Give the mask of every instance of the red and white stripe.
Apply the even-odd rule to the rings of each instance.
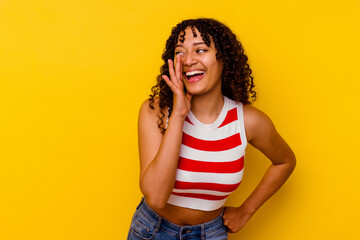
[[[224,97],[224,107],[217,120],[211,124],[204,124],[198,121],[192,113],[190,112],[184,123],[182,144],[181,146],[175,185],[172,193],[167,203],[179,206],[207,211],[215,210],[223,206],[229,194],[235,190],[241,182],[243,175],[244,159],[246,144],[246,140],[243,117],[242,105]]]

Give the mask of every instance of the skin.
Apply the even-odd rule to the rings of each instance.
[[[223,67],[223,63],[215,58],[216,50],[212,41],[210,47],[204,44],[199,32],[195,29],[198,37],[193,37],[191,29],[187,27],[184,44],[178,41],[175,51],[176,57],[173,61],[169,59],[170,78],[162,76],[173,92],[174,98],[172,115],[170,116],[166,132],[162,135],[157,125],[159,109],[151,110],[148,101],[144,102],[140,109],[138,125],[140,165],[140,188],[150,206],[161,216],[179,225],[194,225],[212,220],[222,212],[223,208],[212,211],[203,211],[175,206],[167,203],[175,183],[175,178],[182,136],[182,129],[185,118],[190,110],[191,110],[198,120],[204,123],[210,123],[215,121],[220,113],[224,102],[221,90],[221,78]],[[276,130],[270,118],[264,113],[252,106],[244,105],[244,118],[247,141],[267,156],[272,163],[257,187],[242,205],[238,207],[225,207],[223,218],[229,232],[237,232],[246,224],[263,203],[273,195],[283,184],[290,175],[295,166],[295,157],[293,152]],[[184,72],[192,70],[205,70],[205,75],[201,80],[194,82],[189,82],[184,75]],[[185,96],[183,89],[185,85],[188,92]]]

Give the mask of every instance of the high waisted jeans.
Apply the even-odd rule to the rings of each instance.
[[[181,226],[175,224],[161,217],[149,207],[144,198],[143,197],[137,208],[132,220],[127,240],[141,240],[145,239],[162,240],[181,240],[185,239],[200,240],[227,240],[227,231],[223,223],[222,214],[210,221],[199,225]]]

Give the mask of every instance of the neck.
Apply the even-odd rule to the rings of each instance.
[[[191,110],[192,112],[198,120],[206,124],[214,122],[220,114],[224,104],[224,99],[221,91],[212,94],[208,94],[196,96],[193,96],[191,106]]]

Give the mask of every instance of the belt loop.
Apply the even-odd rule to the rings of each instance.
[[[205,240],[205,225],[203,224],[201,224],[201,240]]]
[[[180,238],[178,239],[182,240],[183,239],[182,234],[183,236],[183,227],[181,227],[179,233],[180,237],[179,235]]]
[[[162,218],[159,216],[158,215],[158,220],[155,228],[155,232],[158,232],[160,230]]]

